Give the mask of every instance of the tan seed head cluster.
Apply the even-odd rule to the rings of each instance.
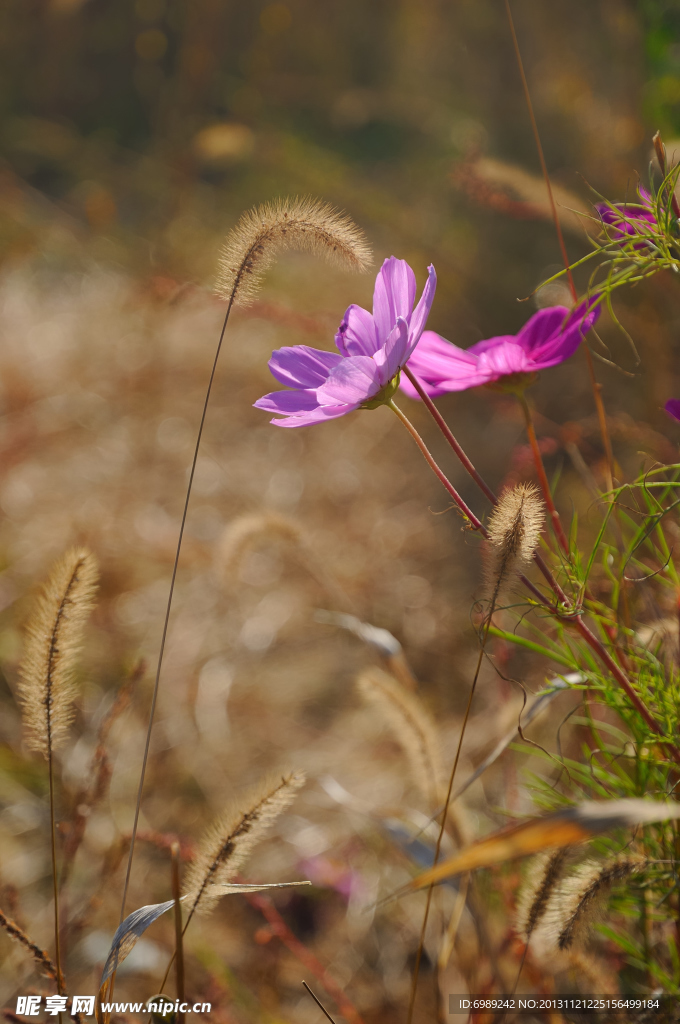
[[[365,270],[372,260],[372,253],[363,233],[348,216],[337,211],[331,205],[312,198],[294,198],[268,203],[244,213],[225,241],[219,256],[216,293],[231,303],[243,306],[248,305],[255,297],[265,272],[273,263],[278,253],[286,249],[305,250],[355,270]]]
[[[73,701],[76,694],[74,673],[76,660],[82,644],[84,624],[93,606],[98,578],[97,562],[91,552],[83,548],[74,548],[57,562],[38,593],[33,612],[26,626],[24,654],[20,669],[19,695],[29,746],[48,757],[66,737],[74,712]]]

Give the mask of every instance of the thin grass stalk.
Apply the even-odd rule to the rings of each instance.
[[[158,696],[161,672],[180,555],[200,446],[218,362],[235,295],[234,292],[229,300],[219,339],[208,383],[197,436],[180,526],[163,626],[160,648],[155,677],[138,789],[121,905],[119,924],[123,922],[130,879],[140,812],[142,795]],[[113,996],[114,972],[110,983],[109,1002]]]
[[[537,439],[530,407],[523,392],[518,391],[516,394],[524,415],[527,436],[529,440],[540,485],[550,517],[552,527],[558,542],[565,556],[569,559],[569,545],[561,523],[560,516],[555,507]]]
[[[530,93],[511,11],[509,0],[504,0],[514,50],[541,168],[548,194],[549,202],[559,245],[574,303],[579,299],[572,274],[563,234],[558,215]],[[613,455],[602,395],[602,386],[596,378],[591,353],[586,343],[584,349],[606,460],[607,489],[611,490],[613,486]]]
[[[333,1024],[336,1023],[330,1014],[312,990],[305,980],[302,980],[302,985],[320,1009],[326,1018]]]
[[[183,934],[181,904],[180,873],[181,865],[180,846],[178,842],[173,842],[171,849],[171,870],[172,894],[174,901],[175,949],[176,994],[181,1007],[185,999],[183,941]],[[185,1014],[180,1008],[177,1013],[177,1024],[184,1024]]]
[[[48,749],[48,767],[50,814],[51,855],[51,863],[54,909],[55,957],[57,990],[59,995],[63,994],[61,963],[59,902],[59,891],[57,867],[56,829],[54,789],[53,755],[51,742]],[[48,705],[47,712],[49,733],[49,722],[50,710]],[[59,1021],[62,1022],[62,1014],[59,1012]]]

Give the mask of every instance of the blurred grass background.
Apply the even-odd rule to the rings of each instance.
[[[5,0],[0,7],[0,650],[3,667],[0,782],[0,881],[44,945],[50,937],[43,773],[25,752],[12,697],[28,590],[69,543],[87,541],[103,563],[102,596],[83,665],[83,702],[73,748],[64,761],[63,833],[87,774],[98,721],[138,654],[155,657],[192,440],[223,308],[209,293],[220,241],[243,209],[282,194],[318,194],[346,210],[366,230],[379,262],[391,253],[410,260],[422,285],[426,264],[434,262],[440,279],[430,325],[460,345],[519,328],[536,306],[523,300],[560,264],[503,9],[497,0],[360,0],[239,4],[220,0]],[[370,306],[373,275],[355,279],[291,253],[275,267],[255,308],[234,317],[211,408],[184,553],[142,822],[147,831],[180,832],[190,843],[234,790],[290,763],[309,769],[313,782],[248,874],[263,880],[311,876],[315,893],[276,898],[292,925],[351,993],[368,1020],[386,1020],[405,1001],[420,904],[398,905],[375,919],[361,910],[381,885],[394,888],[407,870],[366,810],[418,804],[395,745],[353,694],[352,677],[371,657],[359,642],[313,620],[313,609],[331,605],[392,630],[401,639],[451,751],[477,648],[469,610],[482,588],[477,542],[465,536],[445,497],[385,409],[305,431],[276,431],[250,404],[273,385],[265,364],[273,347],[301,342],[327,347],[349,301]],[[582,224],[565,207],[588,209],[589,186],[617,201],[647,174],[653,131],[680,137],[680,3],[624,0],[515,0],[514,13],[550,171],[559,193],[571,258],[589,251]],[[618,313],[641,351],[638,367],[623,334],[604,324],[611,358],[635,376],[598,363],[618,459],[632,471],[643,456],[674,457],[663,401],[679,391],[676,284],[660,277],[619,301]],[[112,795],[90,821],[73,881],[68,969],[88,992],[117,921],[120,869],[109,856],[129,828],[151,686],[148,677],[112,738]],[[194,984],[214,996],[219,1020],[312,1019],[316,1011],[299,992],[299,966],[261,930],[255,910],[231,905],[195,931]],[[560,508],[596,520],[577,452],[598,475],[602,455],[587,375],[579,355],[533,388],[549,471],[562,474]],[[476,391],[441,399],[441,409],[492,485],[533,475],[519,417],[508,397]],[[533,808],[511,753],[466,797],[473,834]],[[486,667],[462,771],[471,769],[517,716],[520,693]],[[130,907],[167,898],[167,855],[143,842],[134,870]],[[267,527],[234,555],[233,520],[262,515],[288,516],[302,533],[305,556]],[[539,687],[550,668],[498,644],[494,657],[503,674]],[[133,991],[150,996],[172,929],[160,921]],[[419,406],[409,408],[473,508],[483,505],[432,433]],[[2,993],[8,999],[29,968],[3,936]],[[517,883],[515,868],[489,882],[492,906],[508,907]],[[336,777],[365,809],[344,812],[317,781]],[[534,734],[550,747],[567,695],[554,722]],[[467,927],[468,961],[475,961],[474,933]],[[578,751],[578,728],[562,741]],[[540,301],[564,301],[559,287]]]

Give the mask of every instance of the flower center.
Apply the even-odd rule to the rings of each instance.
[[[375,396],[361,405],[361,409],[375,409],[382,405],[388,404],[398,389],[400,377],[400,370]]]

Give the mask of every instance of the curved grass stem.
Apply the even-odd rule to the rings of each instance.
[[[171,610],[182,544],[197,463],[208,407],[220,354],[234,299],[233,292],[227,308],[214,358],[204,401],[190,472],[180,526],[165,614],[148,723],[139,782],[122,898],[119,924],[124,918],[127,895],[129,886],[141,805],[142,796],[149,753],[151,736],[155,714]],[[109,997],[112,998],[112,987],[109,991]],[[111,980],[112,986],[115,972]]]

